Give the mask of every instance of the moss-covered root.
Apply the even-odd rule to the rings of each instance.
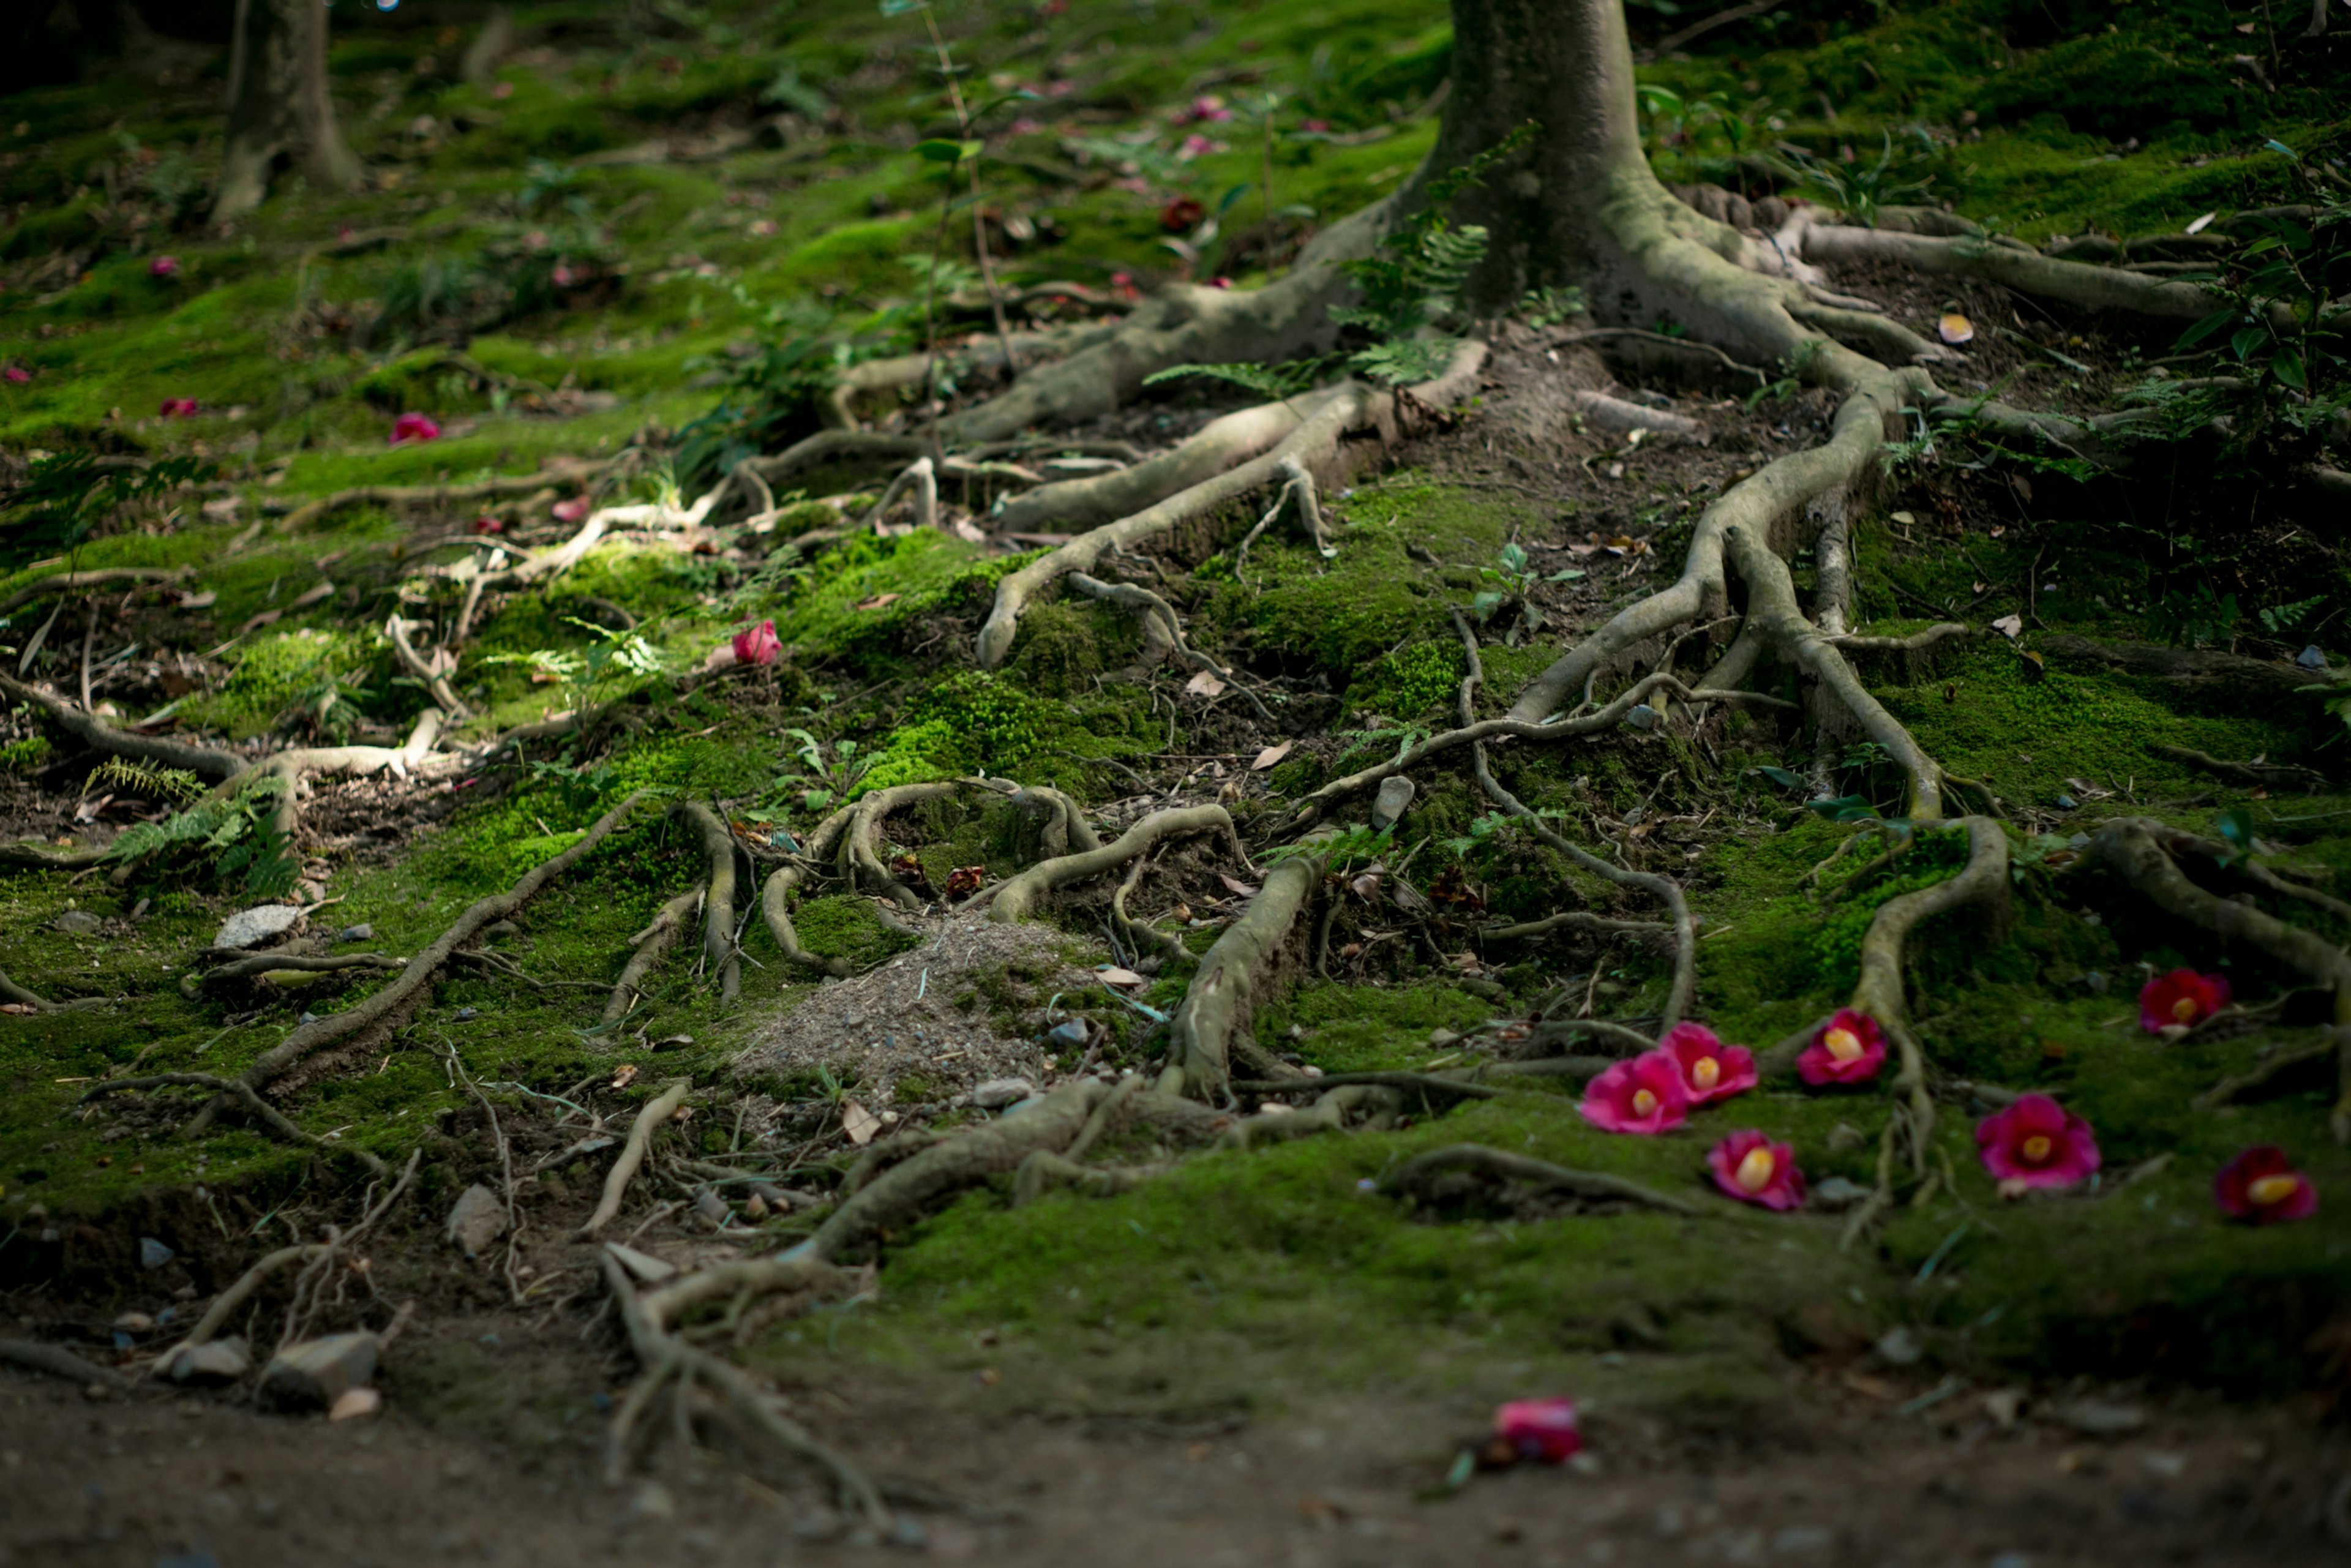
[[[1188,953],[1180,937],[1132,918],[1126,904],[1150,862],[1139,859],[1131,865],[1128,873],[1112,897],[1111,918],[1114,932],[1134,953],[1144,956],[1155,955],[1163,963],[1186,958]]]
[[[1144,818],[1111,844],[1040,862],[1003,883],[995,896],[988,915],[995,923],[1010,924],[1031,917],[1040,899],[1060,889],[1102,875],[1136,860],[1166,841],[1210,833],[1221,833],[1244,866],[1248,863],[1229,814],[1219,805],[1165,810]]]
[[[1421,1154],[1389,1174],[1381,1184],[1384,1192],[1424,1202],[1435,1195],[1439,1179],[1451,1173],[1466,1171],[1547,1191],[1563,1192],[1588,1201],[1619,1203],[1690,1217],[1702,1213],[1698,1206],[1620,1176],[1576,1170],[1477,1145],[1455,1145]]]
[[[616,1416],[608,1437],[606,1480],[616,1485],[623,1479],[632,1427],[664,1385],[676,1377],[675,1396],[683,1400],[687,1384],[697,1381],[718,1392],[738,1421],[790,1454],[820,1467],[833,1479],[843,1511],[859,1516],[866,1525],[888,1538],[893,1521],[878,1489],[859,1469],[785,1415],[734,1365],[666,1331],[638,1295],[620,1260],[608,1251],[600,1259],[604,1278],[643,1371]]]
[[[700,801],[682,802],[674,812],[696,832],[705,861],[703,947],[705,962],[711,979],[719,987],[722,1004],[733,1004],[740,992],[740,964],[736,921],[738,850],[731,830],[711,807]]]
[[[98,997],[77,998],[63,1002],[55,1002],[13,981],[4,970],[0,970],[0,998],[19,1007],[29,1007],[42,1013],[53,1013],[109,1005],[110,998]]]
[[[1012,1207],[1022,1207],[1061,1187],[1074,1187],[1093,1196],[1114,1196],[1133,1190],[1166,1171],[1167,1166],[1087,1167],[1063,1155],[1040,1151],[1029,1155],[1016,1171]]]
[[[1179,618],[1171,604],[1155,593],[1134,583],[1109,583],[1081,571],[1071,571],[1065,580],[1082,594],[1125,609],[1140,622],[1145,645],[1141,667],[1149,669],[1173,654],[1209,673],[1241,693],[1266,722],[1273,723],[1273,716],[1261,700],[1229,669],[1202,651],[1192,648],[1186,640]]]
[[[1305,1111],[1294,1111],[1278,1103],[1232,1124],[1219,1140],[1223,1146],[1247,1151],[1264,1143],[1288,1141],[1330,1132],[1345,1132],[1357,1117],[1365,1127],[1381,1131],[1395,1126],[1405,1098],[1402,1090],[1374,1083],[1342,1084],[1324,1091]]]
[[[467,908],[440,937],[409,961],[392,983],[350,1009],[298,1025],[286,1039],[256,1059],[242,1077],[256,1090],[266,1086],[328,1045],[394,1030],[423,999],[438,970],[459,947],[494,922],[513,916],[549,883],[582,860],[629,817],[641,795],[634,792],[590,827],[576,843],[519,878],[508,892],[482,899]],[[206,1128],[223,1102],[216,1099],[192,1121],[187,1131],[192,1135]]]
[[[1272,484],[1287,482],[1294,465],[1329,472],[1338,465],[1342,439],[1352,432],[1375,428],[1384,436],[1395,431],[1403,413],[1447,409],[1472,392],[1488,353],[1484,344],[1471,340],[1462,344],[1441,376],[1413,388],[1386,391],[1344,382],[1272,449],[1130,515],[1090,530],[1005,576],[998,583],[995,602],[977,641],[980,667],[995,669],[1008,656],[1021,616],[1030,602],[1071,571],[1088,571],[1113,550],[1133,549]]]
[[[118,730],[47,691],[0,673],[0,695],[35,708],[52,723],[99,753],[191,771],[209,779],[225,780],[246,769],[250,760],[243,755],[160,737],[147,737]]]
[[[1254,1012],[1299,956],[1301,918],[1323,877],[1325,830],[1300,841],[1294,852],[1271,868],[1242,915],[1226,929],[1209,949],[1172,1019],[1170,1059],[1158,1084],[1161,1092],[1217,1100],[1228,1093],[1233,1056],[1247,1056],[1259,1077],[1277,1076],[1250,1035]]]
[[[1038,821],[1039,846],[1044,858],[1057,858],[1075,852],[1091,852],[1103,846],[1075,799],[1050,786],[1029,786],[1013,789],[1010,798],[1014,805]],[[975,786],[987,787],[978,780],[967,780]]]
[[[384,632],[401,665],[424,686],[435,704],[452,723],[462,725],[472,719],[471,711],[455,694],[450,679],[455,672],[455,654],[437,648],[430,660],[418,652],[409,634],[416,627],[396,613],[388,618]],[[480,582],[477,578],[468,597],[469,606],[477,596]]]
[[[841,978],[851,974],[852,967],[845,957],[822,958],[806,949],[800,943],[789,915],[789,901],[791,891],[806,874],[802,867],[796,864],[779,868],[768,877],[762,893],[761,908],[767,929],[788,962]]]
[[[226,1080],[206,1073],[177,1072],[108,1082],[83,1095],[84,1104],[116,1092],[144,1091],[165,1087],[194,1087],[207,1089],[234,1102],[237,1107],[270,1134],[294,1145],[314,1148],[325,1154],[347,1155],[365,1167],[371,1175],[380,1179],[391,1174],[381,1158],[355,1145],[333,1143],[308,1132],[263,1100],[253,1087],[240,1080]]]
[[[600,1021],[607,1025],[616,1023],[627,1014],[642,998],[646,978],[675,945],[704,895],[702,888],[692,888],[672,899],[656,913],[652,922],[631,938],[632,954],[615,983]]]
[[[2080,863],[2104,865],[2137,893],[2169,915],[2206,929],[2225,942],[2241,942],[2335,992],[2337,1025],[2351,1025],[2351,954],[2314,933],[2290,925],[2253,905],[2221,897],[2198,885],[2180,870],[2165,846],[2175,831],[2151,819],[2120,818],[2106,823],[2095,836]],[[2351,1142],[2351,1030],[2343,1030],[2344,1080],[2329,1122],[2337,1142]]]
[[[1832,266],[1895,261],[1925,274],[1975,277],[2008,287],[2093,309],[2118,309],[2167,319],[2191,320],[2210,315],[2219,300],[2199,285],[2042,256],[2036,252],[1970,236],[1946,237],[1821,222],[1811,217],[1812,209],[1799,209],[1792,223],[1795,250],[1810,262]]]
[[[640,1109],[619,1156],[608,1172],[598,1204],[576,1235],[582,1239],[593,1239],[620,1211],[628,1186],[646,1157],[653,1132],[677,1113],[692,1086],[689,1080],[676,1080],[665,1086],[662,1092]]]
[[[1013,1172],[1034,1152],[1062,1153],[1073,1144],[1111,1087],[1089,1077],[1065,1083],[1025,1108],[939,1141],[872,1179],[843,1202],[811,1237],[786,1256],[836,1261],[862,1251],[883,1231],[913,1225],[948,1195],[991,1176]]]
[[[951,796],[965,786],[958,780],[898,786],[871,792],[855,803],[837,831],[830,818],[810,839],[811,851],[815,852],[819,841],[837,831],[837,873],[847,886],[886,895],[908,910],[918,909],[922,901],[889,871],[878,854],[876,837],[880,822],[893,811],[924,801]]]

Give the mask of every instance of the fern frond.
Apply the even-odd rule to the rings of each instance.
[[[1178,364],[1145,377],[1144,386],[1184,377],[1197,376],[1228,382],[1275,399],[1288,398],[1310,389],[1318,367],[1316,361],[1266,363]]]
[[[88,777],[82,793],[85,797],[102,786],[167,800],[192,801],[204,792],[197,775],[187,769],[163,768],[142,761],[116,757],[107,758]]]

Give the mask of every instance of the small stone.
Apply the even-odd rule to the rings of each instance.
[[[1091,1033],[1084,1019],[1070,1019],[1047,1031],[1044,1038],[1048,1043],[1071,1049],[1082,1049],[1088,1042]]]
[[[507,1216],[502,1201],[486,1186],[475,1183],[462,1194],[449,1215],[444,1227],[445,1237],[461,1249],[469,1260],[477,1257],[506,1230]]]
[[[1645,703],[1636,706],[1627,713],[1624,721],[1628,727],[1644,731],[1651,729],[1657,724],[1659,717],[1657,711]]]
[[[1411,806],[1416,791],[1413,779],[1397,774],[1384,781],[1376,796],[1372,813],[1372,824],[1374,830],[1384,831],[1395,826]]]
[[[1451,1046],[1462,1037],[1458,1032],[1442,1028],[1432,1030],[1426,1042],[1428,1049],[1442,1050]]]
[[[362,1386],[347,1390],[335,1400],[329,1411],[329,1421],[337,1422],[371,1416],[381,1408],[381,1399],[380,1393],[371,1387]]]
[[[2306,670],[2319,670],[2326,667],[2326,659],[2324,652],[2313,643],[2305,647],[2296,657],[2295,664]]]
[[[1828,1146],[1833,1153],[1844,1153],[1862,1146],[1868,1141],[1867,1135],[1849,1124],[1840,1121],[1832,1129],[1827,1139]]]
[[[728,1206],[713,1189],[705,1188],[697,1197],[692,1208],[695,1216],[714,1229],[723,1228],[732,1213]]]
[[[745,1202],[744,1210],[746,1217],[756,1221],[763,1219],[769,1214],[769,1207],[765,1198],[759,1192],[753,1191]]]
[[[53,923],[56,929],[77,935],[90,935],[98,933],[101,929],[102,922],[99,917],[85,910],[70,909],[59,915]]]
[[[1870,1190],[1843,1176],[1831,1176],[1818,1183],[1812,1190],[1811,1206],[1823,1212],[1833,1214],[1844,1212],[1865,1201]]]
[[[2086,1435],[2105,1437],[2120,1436],[2141,1429],[2147,1424],[2148,1417],[2144,1408],[2085,1398],[2062,1406],[2054,1412],[2057,1419],[2064,1425]]]
[[[243,1339],[231,1337],[195,1346],[183,1346],[172,1355],[166,1374],[172,1382],[184,1385],[225,1385],[241,1380],[250,1370],[250,1361]]]
[[[2086,972],[2083,977],[2083,984],[2093,995],[2104,995],[2107,993],[2110,984],[2109,977],[2103,971],[2092,970]]]
[[[2079,801],[2069,794],[2060,793],[2055,798],[2055,804],[2060,810],[2072,811],[2079,809]]]
[[[1923,1359],[1924,1350],[1912,1332],[1906,1326],[1896,1326],[1880,1337],[1874,1347],[1878,1356],[1889,1365],[1899,1367],[1911,1366]]]
[[[221,950],[238,950],[255,947],[291,933],[304,922],[304,912],[297,906],[283,904],[265,904],[235,912],[221,925],[213,941],[213,947]]]
[[[161,1269],[172,1260],[176,1254],[173,1249],[156,1239],[141,1237],[139,1241],[140,1261],[142,1268],[151,1270]]]
[[[274,1357],[263,1375],[259,1398],[264,1406],[282,1409],[321,1408],[329,1406],[346,1392],[367,1384],[375,1370],[381,1343],[372,1333],[349,1333],[302,1342],[286,1348]]]
[[[635,1517],[667,1520],[674,1514],[676,1508],[674,1500],[669,1490],[657,1481],[647,1479],[639,1486],[629,1506],[629,1512]]]
[[[1983,1409],[2002,1430],[2013,1428],[2018,1421],[2026,1397],[2023,1390],[2013,1388],[1994,1390],[1985,1395],[1982,1400]]]
[[[986,1081],[977,1085],[972,1092],[973,1104],[986,1110],[998,1110],[1028,1098],[1036,1092],[1034,1085],[1027,1078],[1010,1077]]]
[[[374,934],[372,925],[368,922],[343,928],[338,933],[335,939],[337,943],[350,943],[371,940]]]

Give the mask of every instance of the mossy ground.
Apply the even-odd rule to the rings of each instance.
[[[701,415],[718,394],[685,384],[751,341],[825,328],[901,347],[935,193],[899,131],[933,116],[906,25],[862,7],[716,7],[693,37],[616,25],[480,94],[420,62],[446,47],[401,17],[336,18],[346,120],[360,154],[399,176],[361,195],[282,194],[231,235],[120,227],[96,193],[99,163],[216,151],[209,96],[150,94],[111,76],[13,99],[11,265],[74,246],[88,273],[0,295],[0,357],[32,378],[0,384],[0,443],[118,444],[219,458],[245,508],[90,540],[76,564],[190,567],[218,601],[183,629],[229,667],[183,718],[236,738],[266,733],[331,676],[361,719],[398,729],[419,709],[376,632],[404,580],[405,522],[360,509],[294,537],[249,518],[337,487],[515,474]],[[1785,1312],[1834,1299],[1869,1328],[1911,1322],[1953,1366],[2173,1371],[2257,1393],[2294,1387],[2302,1320],[2266,1312],[2288,1296],[2330,1312],[2347,1281],[2341,1204],[2313,1225],[2258,1232],[2223,1224],[2208,1197],[2212,1170],[2246,1144],[2283,1143],[2330,1194],[2351,1189],[2351,1158],[2325,1142],[2323,1086],[2210,1114],[2186,1107],[2285,1028],[2165,1046],[2130,1017],[2141,965],[2221,967],[2260,998],[2282,977],[2131,915],[2111,887],[2032,869],[2003,942],[1965,921],[1923,933],[1913,971],[1919,1027],[1952,1071],[2065,1094],[2098,1127],[2111,1173],[2169,1154],[2162,1171],[2094,1197],[2005,1206],[1974,1161],[1964,1112],[1948,1107],[1938,1137],[1957,1189],[1846,1254],[1830,1220],[1745,1213],[1426,1224],[1360,1185],[1424,1146],[1472,1140],[1692,1192],[1708,1134],[1751,1124],[1795,1143],[1812,1176],[1867,1177],[1884,1099],[1763,1092],[1656,1142],[1598,1134],[1556,1093],[1528,1090],[1399,1132],[1201,1157],[1125,1198],[1008,1206],[976,1192],[893,1249],[883,1301],[770,1338],[761,1354],[977,1364],[975,1333],[1000,1333],[1056,1377],[1039,1406],[1264,1401],[1301,1377],[1617,1387],[1663,1399],[1761,1388]],[[856,746],[866,788],[989,769],[1106,802],[1126,785],[1099,762],[1223,750],[1217,718],[1110,678],[1139,648],[1133,623],[1092,606],[1041,607],[998,676],[941,662],[1012,561],[929,534],[851,544],[788,574],[608,545],[544,600],[518,600],[484,625],[466,668],[486,731],[580,697],[494,657],[593,647],[572,617],[590,596],[622,605],[674,671],[746,623],[771,618],[792,654],[771,678],[640,706],[590,755],[551,747],[493,785],[458,779],[452,814],[398,857],[332,855],[333,916],[407,955],[636,788],[701,794],[799,828],[813,820],[789,727]],[[2094,224],[2130,233],[2286,193],[2271,137],[2314,156],[2339,148],[2338,106],[2299,89],[2267,97],[2214,63],[2243,46],[2220,6],[1970,4],[1888,6],[1866,26],[1791,9],[1647,73],[1685,96],[1728,93],[1749,137],[1875,152],[1880,134],[1936,128],[1903,175],[2029,238]],[[986,172],[1006,206],[1059,224],[1063,238],[1008,262],[1013,280],[1165,276],[1159,200],[1178,189],[1209,201],[1259,175],[1248,134],[1179,166],[1168,119],[1207,73],[1253,69],[1354,141],[1283,141],[1277,198],[1335,217],[1408,173],[1434,131],[1409,111],[1443,78],[1447,40],[1425,5],[1144,7],[1050,73],[1017,50],[1032,17],[982,17],[958,46],[987,72],[1072,82],[1089,138],[1150,127],[1150,196],[1063,168],[1043,131],[994,144]],[[311,1161],[248,1132],[101,1141],[116,1114],[75,1115],[87,1084],[121,1068],[232,1071],[350,988],[187,1001],[176,977],[233,900],[204,876],[152,888],[17,872],[0,881],[0,967],[48,992],[131,998],[112,1009],[0,1020],[0,1214],[106,1215],[159,1183],[292,1192]],[[2090,669],[2027,670],[2004,645],[1979,644],[1927,672],[1874,671],[1882,699],[1952,770],[1988,781],[2039,831],[2126,806],[2199,828],[2237,806],[2300,859],[2351,869],[2351,799],[2258,799],[2155,755],[2157,743],[2325,760],[2343,745],[2313,707],[2213,703]],[[1190,622],[1207,645],[1335,697],[1340,723],[1442,724],[1463,664],[1448,621],[1507,538],[1554,526],[1541,505],[1412,473],[1338,504],[1335,560],[1278,533],[1199,569]],[[1720,810],[1675,847],[1703,918],[1700,1009],[1729,1038],[1763,1045],[1843,999],[1858,925],[1799,886],[1842,835],[1746,768],[1807,765],[1794,733],[1740,719],[1718,770],[1684,742],[1627,734],[1562,757],[1507,758],[1530,802],[1586,823],[1661,800]],[[589,1032],[602,998],[456,967],[393,1045],[301,1092],[301,1124],[393,1157],[466,1099],[445,1054],[516,1103],[629,1067],[716,1087],[750,1020],[806,993],[778,965],[746,968],[743,1009],[723,1019],[678,962],[657,983],[647,1034],[695,1037],[661,1051]],[[1655,953],[1569,946],[1508,956],[1506,1002],[1409,967],[1301,988],[1260,1015],[1263,1042],[1332,1071],[1424,1064],[1431,1030],[1468,1027],[1573,975],[1620,1016],[1655,1012],[1664,977]],[[697,874],[694,847],[653,809],[540,898],[495,949],[541,980],[608,982],[632,932]],[[475,277],[535,231],[572,226],[609,291],[473,323],[465,352],[499,376],[617,393],[621,407],[558,419],[435,370],[415,303],[427,269]],[[2043,569],[2025,534],[1916,538],[1870,521],[1858,539],[1866,630],[1909,631],[1918,608]],[[538,169],[747,109],[787,62],[849,116],[842,133],[689,162]],[[2037,603],[2052,627],[2137,637],[2160,579],[2103,532]],[[1467,852],[1497,912],[1531,916],[1604,890],[1504,834]],[[821,897],[797,915],[809,947],[867,965],[904,945],[862,899]],[[1424,883],[1486,810],[1462,778],[1439,768],[1396,854],[1418,843]],[[1731,133],[1659,110],[1649,128],[1667,174],[1722,179]],[[999,834],[980,821],[941,822],[924,864],[1008,866]],[[1549,656],[1545,639],[1484,652],[1489,692],[1510,692]],[[1273,796],[1301,794],[1335,768],[1335,746],[1272,772]],[[439,442],[388,448],[391,414],[413,408],[448,421]],[[92,938],[54,927],[68,905],[121,917],[144,895],[148,914]],[[1890,804],[1896,780],[1866,755],[1840,770],[1843,786]],[[363,347],[336,319],[408,308]],[[404,235],[377,252],[339,253],[344,226]],[[151,417],[162,397],[197,398],[194,419]],[[1256,282],[1264,256],[1239,250],[1227,270]],[[525,30],[573,8],[520,5]],[[323,571],[337,595],[290,608]]]

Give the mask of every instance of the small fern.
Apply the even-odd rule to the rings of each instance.
[[[204,791],[197,775],[187,769],[163,768],[141,761],[120,758],[109,758],[88,776],[82,792],[84,798],[102,788],[141,795],[148,798],[184,803],[196,800]]]
[[[295,883],[299,866],[286,835],[275,829],[272,809],[288,785],[284,779],[265,776],[226,800],[203,799],[161,821],[135,823],[119,835],[108,849],[108,859],[123,864],[211,855],[211,873],[216,879],[240,878],[246,894],[263,897],[280,895]]]
[[[1272,399],[1288,399],[1311,388],[1322,361],[1303,361],[1270,363],[1181,364],[1155,372],[1144,379],[1144,385],[1154,385],[1176,379],[1195,376],[1227,382]]]

